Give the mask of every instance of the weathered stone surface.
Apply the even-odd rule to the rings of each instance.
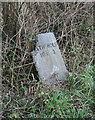
[[[33,58],[36,63],[35,65],[36,65],[37,70],[39,74],[40,79],[41,79],[43,84],[47,84],[48,85],[52,83],[57,83],[57,81],[64,81],[68,75],[68,72],[65,66],[64,60],[63,59],[61,55],[61,53],[57,44],[56,39],[53,33],[47,33],[43,34],[39,34],[38,36],[38,40],[37,45],[35,51],[32,52]]]

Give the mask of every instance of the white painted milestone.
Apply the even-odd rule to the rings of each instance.
[[[38,37],[38,41],[36,47],[36,49],[32,52],[33,58],[35,62],[35,65],[37,69],[39,76],[43,84],[47,84],[48,85],[52,83],[56,83],[55,84],[59,81],[63,81],[67,78],[68,74],[68,72],[65,66],[64,60],[63,59],[61,55],[61,53],[57,44],[56,38],[55,38],[54,34],[50,32],[50,33],[39,34]]]

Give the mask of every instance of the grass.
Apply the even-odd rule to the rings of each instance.
[[[93,9],[92,11],[93,4],[87,3],[67,3],[54,3],[53,4],[49,3],[42,3],[43,5],[39,5],[35,3],[24,4],[20,3],[4,3],[3,7],[3,11],[1,16],[2,22],[1,28],[2,30],[2,54],[0,57],[2,60],[1,70],[2,74],[2,103],[1,101],[2,108],[3,118],[14,118],[12,119],[19,118],[54,118],[94,118],[95,110],[94,111],[95,101],[95,94],[94,75],[95,71],[93,65],[86,68],[84,67],[89,65],[87,64],[92,64],[95,62],[93,50],[94,43],[93,28]],[[31,50],[32,50],[30,46],[35,49],[35,44],[34,40],[38,34],[43,33],[49,32],[49,30],[53,32],[56,38],[63,58],[67,68],[70,73],[68,79],[61,85],[60,90],[58,87],[54,92],[48,91],[44,91],[41,84],[40,84],[37,72],[35,68],[35,63],[33,62],[33,58],[31,54]],[[40,13],[40,7],[42,7],[41,14]],[[42,18],[44,14],[44,19]],[[5,12],[8,11],[8,14]]]
[[[41,89],[42,87],[40,86],[39,94],[38,94],[35,96],[31,95],[31,94],[26,96],[20,95],[19,96],[16,92],[15,95],[10,94],[6,94],[3,98],[2,105],[4,109],[4,111],[3,116],[7,116],[10,118],[50,118],[94,118],[93,105],[95,105],[95,101],[92,92],[93,94],[93,86],[94,82],[93,78],[94,72],[94,67],[90,66],[91,67],[87,67],[84,71],[80,71],[80,73],[74,73],[74,75],[72,71],[72,74],[71,72],[68,78],[65,82],[65,87],[64,89],[60,88],[58,91],[56,87],[56,90],[52,92],[46,91],[45,92]],[[24,92],[25,92],[25,90],[21,90]]]

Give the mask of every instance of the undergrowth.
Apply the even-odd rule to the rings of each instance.
[[[8,93],[4,96],[3,97],[2,105],[3,109],[3,116],[6,117],[4,116],[11,118],[94,118],[93,105],[95,105],[95,100],[92,93],[93,93],[93,86],[94,82],[93,78],[94,74],[94,67],[92,66],[88,66],[84,71],[80,71],[80,73],[69,73],[69,77],[68,78],[65,82],[62,89],[62,86],[58,91],[57,87],[54,91],[48,92],[50,91],[44,91],[42,90],[42,86],[40,85],[39,93],[34,97],[33,95],[29,94],[26,96],[16,94],[14,95]]]
[[[92,65],[95,61],[93,52],[94,48],[93,25],[93,3],[81,2],[70,3],[66,2],[61,3],[56,2],[50,3],[52,2],[41,3],[33,2],[27,3],[23,2],[21,3],[2,3],[2,15],[0,16],[0,20],[2,17],[2,25],[0,25],[0,30],[2,30],[2,48],[0,57],[2,60],[1,70],[2,74],[1,76],[2,80],[2,103],[1,101],[2,108],[2,112],[0,112],[0,116],[2,113],[2,118],[35,118],[94,118],[95,110],[94,111],[95,101],[95,97],[94,72],[95,74],[94,66]],[[69,76],[67,80],[63,83],[62,83],[60,88],[57,88],[53,91],[43,90],[42,84],[40,82],[37,71],[35,67],[35,63],[31,54],[33,47],[35,48],[35,44],[34,39],[36,39],[35,35],[42,33],[46,33],[48,32],[53,32],[57,40],[57,42],[66,66],[69,72]],[[85,68],[89,63],[89,67]]]

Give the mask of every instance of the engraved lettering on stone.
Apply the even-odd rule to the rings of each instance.
[[[64,81],[68,75],[68,72],[65,66],[64,60],[63,59],[61,55],[61,53],[57,44],[56,39],[53,33],[45,33],[43,34],[39,34],[38,37],[38,42],[35,50],[32,52],[33,58],[36,64],[35,63],[38,72],[39,74],[39,76],[43,84],[47,84],[49,85],[51,83],[57,83],[57,81]]]

